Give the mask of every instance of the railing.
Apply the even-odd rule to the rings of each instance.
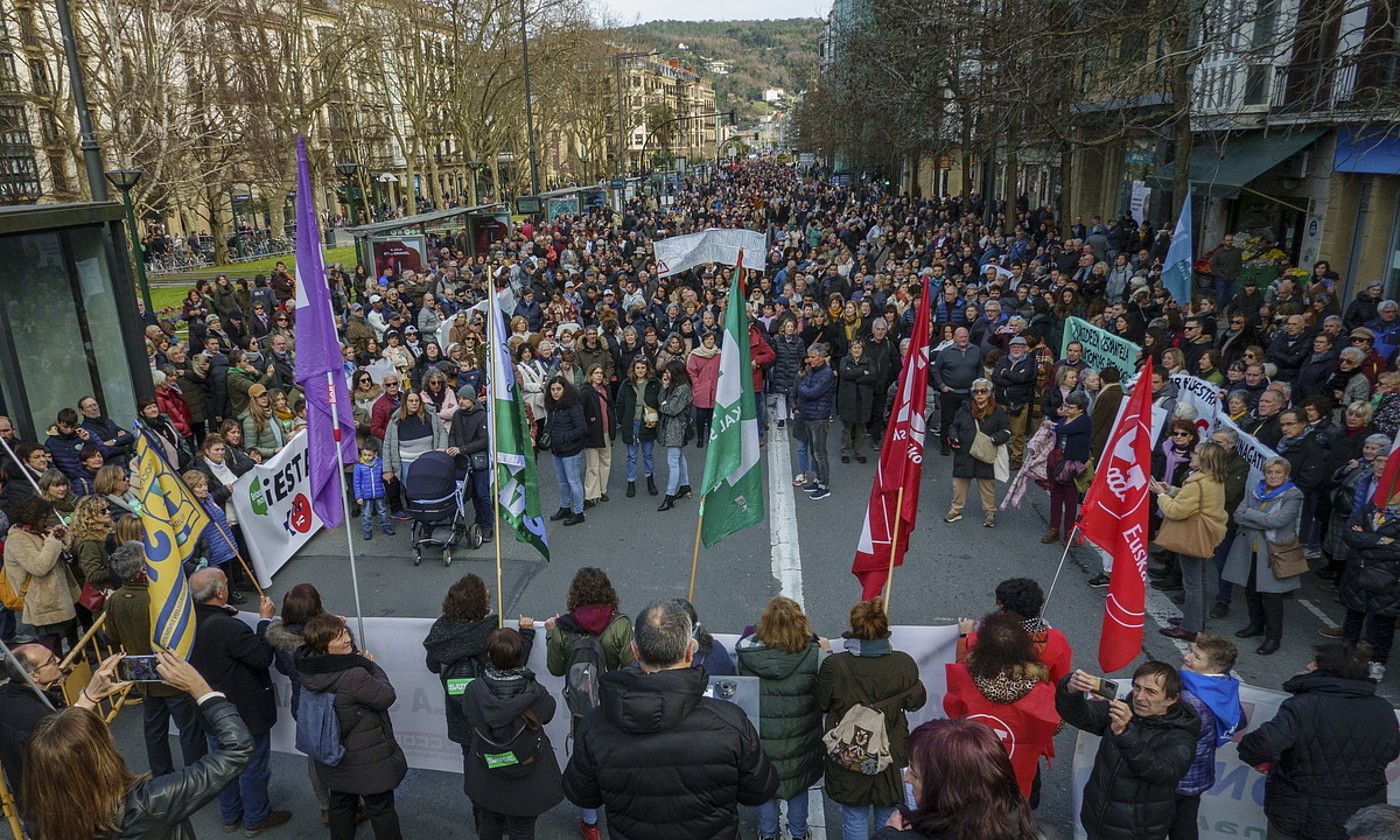
[[[1357,111],[1394,109],[1400,101],[1400,51],[1393,50],[1384,52],[1338,57],[1320,61],[1302,62],[1275,68],[1272,91],[1271,104],[1274,111],[1287,114],[1334,111]]]

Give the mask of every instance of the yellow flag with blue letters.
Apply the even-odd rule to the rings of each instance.
[[[144,434],[136,434],[137,467],[132,487],[141,504],[140,518],[143,526],[151,628],[153,645],[174,650],[179,656],[187,658],[194,640],[195,620],[190,592],[182,564],[194,554],[199,537],[210,521],[197,500]]]

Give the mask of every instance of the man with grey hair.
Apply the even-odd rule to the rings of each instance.
[[[1374,348],[1381,357],[1388,360],[1400,344],[1400,305],[1394,300],[1388,299],[1380,302],[1377,308],[1377,318],[1363,325],[1374,334]]]
[[[707,673],[690,665],[697,643],[686,606],[676,600],[657,600],[648,605],[636,619],[632,649],[639,667],[607,672],[600,680],[601,705],[583,717],[563,780],[564,793],[573,804],[583,808],[607,808],[610,835],[617,840],[640,840],[663,837],[673,840],[733,840],[738,837],[737,805],[757,806],[773,798],[778,786],[777,772],[761,748],[756,730],[737,705],[705,697]]]
[[[256,836],[266,829],[287,823],[292,815],[288,810],[271,810],[268,796],[270,732],[277,719],[277,705],[269,671],[274,659],[274,650],[265,638],[267,628],[276,611],[275,603],[265,595],[260,597],[259,616],[256,632],[238,617],[236,609],[228,606],[229,584],[222,570],[208,567],[191,575],[188,583],[193,601],[196,624],[195,638],[188,660],[215,691],[221,691],[235,706],[254,740],[254,754],[235,784],[229,784],[217,797],[225,831],[236,831],[241,824],[246,836]],[[210,751],[219,747],[212,736],[206,737]]]
[[[940,406],[941,454],[947,456],[951,454],[949,434],[958,410],[969,396],[972,382],[983,375],[984,354],[980,346],[970,343],[970,334],[966,327],[957,327],[954,332],[953,343],[938,350],[930,365],[929,376],[939,394]]]
[[[1344,826],[1349,840],[1400,840],[1400,807],[1388,804],[1377,804],[1367,806],[1359,810],[1346,820]]]
[[[817,341],[808,348],[805,363],[796,386],[795,415],[795,434],[798,444],[797,456],[799,477],[803,479],[800,486],[816,501],[830,496],[830,464],[827,446],[828,425],[834,408],[837,384],[835,375],[828,362],[829,350],[826,344]]]
[[[191,766],[206,754],[207,748],[195,700],[188,694],[163,683],[136,683],[136,692],[141,695],[145,739],[150,771],[155,778],[175,771],[169,741],[169,725],[173,718],[178,729],[180,745],[185,768]],[[117,547],[110,555],[109,562],[114,578],[123,584],[106,599],[104,633],[130,656],[152,656],[148,584],[146,573],[144,546],[139,541],[129,541]]]

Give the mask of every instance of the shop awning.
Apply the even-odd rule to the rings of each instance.
[[[1400,137],[1383,130],[1343,128],[1339,131],[1333,167],[1335,172],[1390,175],[1400,174]]]
[[[1292,132],[1254,132],[1232,135],[1222,141],[1210,139],[1197,143],[1191,155],[1189,177],[1193,191],[1200,195],[1222,198],[1232,198],[1258,177],[1311,144],[1325,133],[1327,129],[1308,129]],[[1153,180],[1163,185],[1170,185],[1174,177],[1175,162],[1159,168]]]

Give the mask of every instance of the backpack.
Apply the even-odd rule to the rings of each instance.
[[[476,657],[470,657],[459,661],[449,668],[442,671],[440,678],[444,691],[445,699],[448,704],[460,706],[468,685],[481,674],[482,666],[481,660]]]
[[[857,695],[859,702],[848,709],[836,726],[824,734],[823,741],[829,758],[844,769],[866,776],[877,776],[893,763],[884,712],[877,707],[903,696],[908,689],[888,698],[872,703],[860,682],[852,677],[843,657],[835,656],[830,659]]]
[[[334,706],[334,692],[318,692],[303,688],[300,693],[296,718],[295,747],[318,763],[328,766],[337,766],[343,758],[345,751],[338,719]]]
[[[472,752],[483,764],[490,775],[505,779],[520,779],[529,776],[533,771],[538,758],[545,746],[545,738],[541,725],[532,711],[527,710],[519,715],[520,725],[509,738],[501,741],[493,740],[480,729],[474,729]]]
[[[607,670],[606,656],[599,636],[583,633],[566,635],[567,646],[563,694],[567,706],[573,718],[580,718],[589,711],[600,706],[598,681]]]

